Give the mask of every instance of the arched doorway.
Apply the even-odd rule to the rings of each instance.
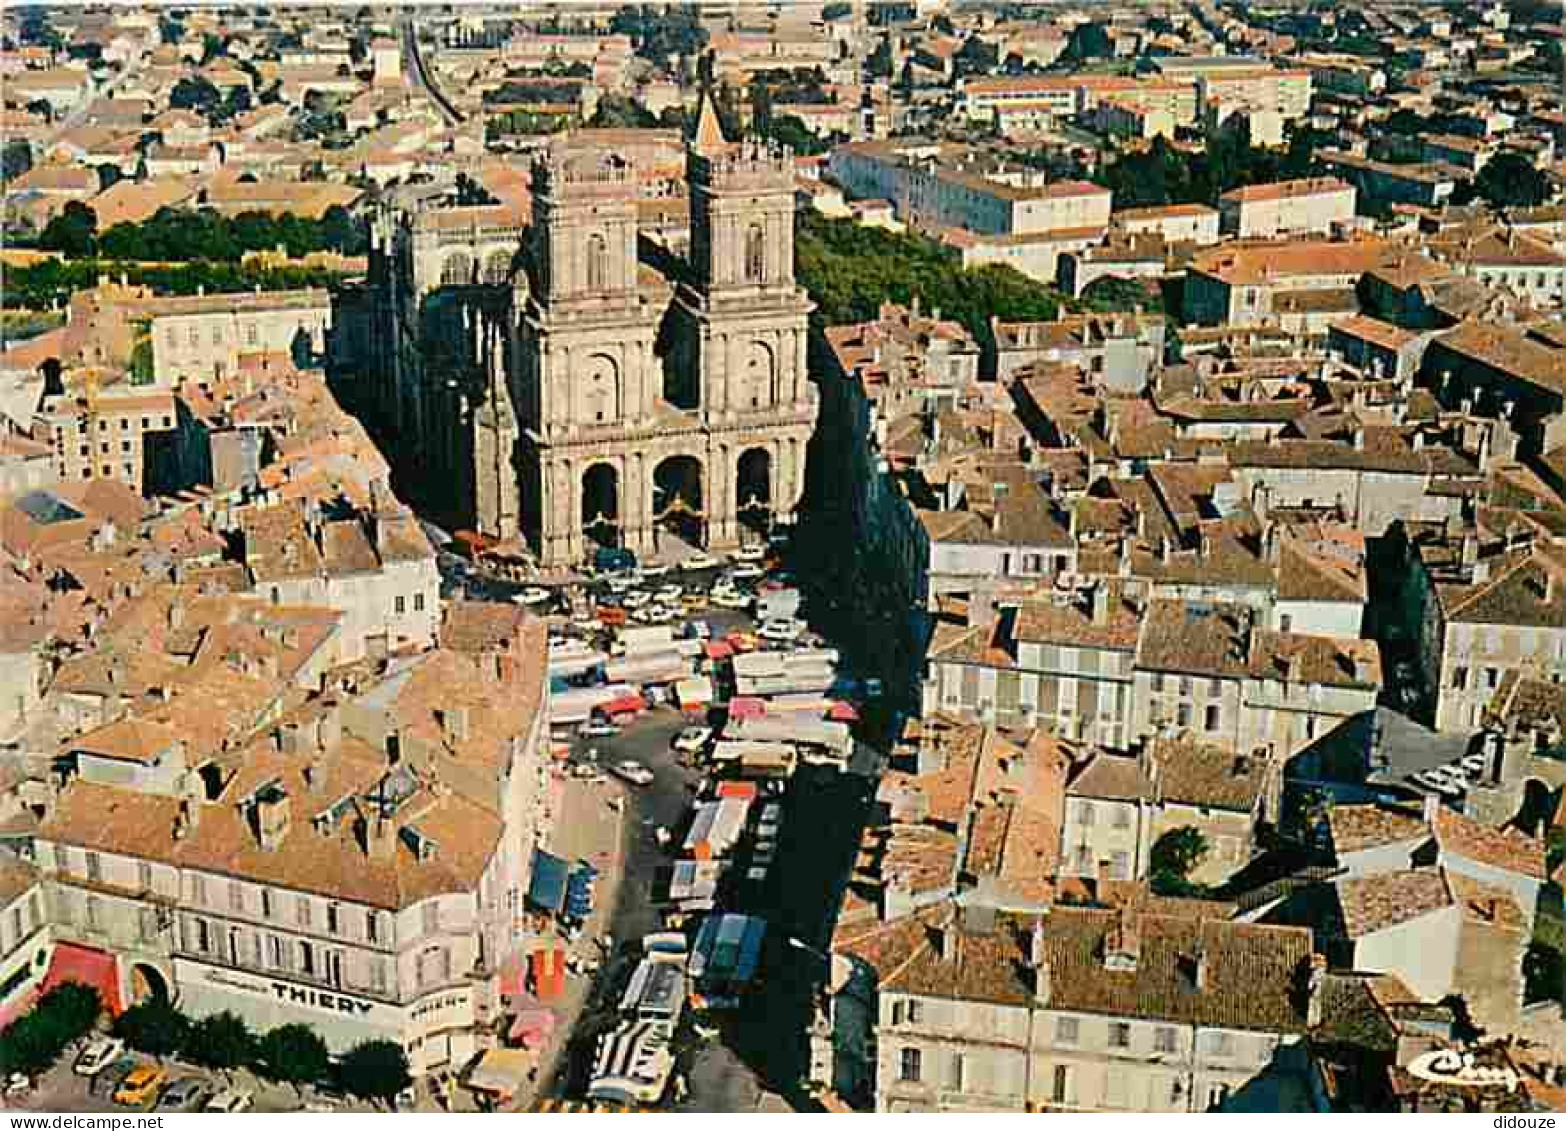
[[[169,985],[163,974],[155,966],[145,963],[138,963],[133,966],[131,974],[131,990],[133,1004],[149,1000],[165,1002],[170,1000]]]
[[[474,277],[474,262],[468,254],[462,251],[457,251],[448,256],[442,263],[440,283],[445,286],[470,284]]]
[[[484,261],[484,282],[493,285],[504,284],[510,276],[510,270],[512,259],[512,252],[505,250],[497,250],[490,253]]]
[[[739,458],[736,470],[736,499],[737,517],[742,529],[763,536],[769,532],[772,516],[772,455],[766,448],[752,448],[743,452]]]
[[[599,463],[589,467],[583,476],[581,487],[581,519],[583,534],[589,541],[605,547],[615,548],[619,546],[621,537],[618,500],[619,492],[618,472],[611,464]]]
[[[703,487],[703,470],[699,460],[690,455],[679,455],[662,460],[655,468],[652,491],[652,514],[660,535],[666,531],[692,547],[702,547],[705,542],[705,518]]]

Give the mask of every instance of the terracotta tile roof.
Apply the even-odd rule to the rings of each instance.
[[[1191,806],[1246,812],[1254,811],[1267,787],[1272,768],[1269,759],[1255,755],[1239,755],[1223,747],[1199,742],[1186,735],[1177,738],[1153,740],[1149,750],[1152,784],[1159,800]]]
[[[1387,872],[1337,881],[1335,888],[1344,933],[1348,938],[1359,939],[1456,905],[1443,869],[1429,869]]]
[[[178,731],[149,721],[137,719],[124,719],[95,728],[69,742],[70,750],[149,765],[180,742],[181,737]]]
[[[906,993],[941,999],[1027,1006],[1033,1002],[1034,978],[1028,967],[1035,921],[1042,934],[1041,948],[1049,970],[1048,1008],[1061,1011],[1268,1032],[1300,1033],[1305,1023],[1294,986],[1312,947],[1308,929],[1265,926],[1142,913],[1135,916],[1141,951],[1133,970],[1107,969],[1103,958],[1107,938],[1121,926],[1121,912],[1058,906],[1042,917],[1000,915],[989,933],[976,934],[948,925],[948,958],[939,953],[936,931],[952,910],[947,905],[886,924],[840,928],[833,949],[862,959],[878,970],[880,992]]]
[[[1141,760],[1135,756],[1106,752],[1097,753],[1083,764],[1069,785],[1068,795],[1108,800],[1133,801],[1153,797],[1153,785],[1145,775]]]
[[[1514,829],[1485,826],[1442,805],[1438,810],[1432,829],[1437,845],[1443,855],[1448,853],[1499,869],[1541,881],[1546,879],[1544,842]]]
[[[1329,808],[1326,817],[1334,850],[1340,855],[1391,844],[1419,840],[1428,833],[1420,815],[1406,810],[1373,804],[1339,804]]]

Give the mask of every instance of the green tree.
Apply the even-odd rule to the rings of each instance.
[[[1474,184],[1475,192],[1494,208],[1535,207],[1544,203],[1549,197],[1549,185],[1547,177],[1525,156],[1512,152],[1500,152],[1490,159],[1479,172]]]
[[[1131,312],[1138,308],[1155,310],[1159,300],[1151,294],[1142,280],[1115,276],[1107,276],[1090,283],[1082,292],[1080,298],[1083,304],[1091,310],[1103,312]]]
[[[586,124],[591,128],[648,128],[656,125],[657,119],[643,106],[627,96],[608,94],[601,97],[593,115]]]
[[[192,1025],[184,1049],[186,1057],[196,1064],[225,1071],[245,1066],[253,1062],[257,1054],[257,1039],[243,1019],[228,1010],[203,1017]]]
[[[1080,62],[1098,58],[1110,57],[1113,53],[1113,46],[1104,25],[1096,23],[1083,23],[1073,29],[1062,57],[1066,62]]]
[[[260,1038],[257,1051],[257,1067],[270,1079],[292,1085],[297,1089],[305,1084],[320,1080],[325,1074],[329,1061],[328,1050],[322,1039],[313,1029],[301,1024],[288,1024],[270,1030]]]
[[[123,1012],[115,1020],[112,1031],[132,1048],[156,1057],[168,1056],[185,1047],[191,1026],[190,1020],[165,997],[149,996]]]
[[[53,1065],[67,1045],[85,1035],[95,1024],[102,1008],[97,989],[68,981],[55,987],[41,997],[29,1012],[11,1023],[0,1035],[0,1072],[18,1072],[37,1075]]]
[[[344,206],[335,204],[325,211],[319,224],[320,240],[324,246],[345,255],[362,255],[368,251],[369,243],[368,224],[363,218],[357,217]]]
[[[340,1079],[345,1089],[351,1094],[367,1100],[389,1102],[411,1083],[406,1055],[400,1043],[384,1040],[370,1040],[355,1045],[342,1056],[339,1067]]]
[[[1210,847],[1204,834],[1196,827],[1186,826],[1165,832],[1151,847],[1149,861],[1149,874],[1151,887],[1157,894],[1174,895],[1191,894],[1199,889],[1189,881],[1189,876],[1209,854]]]
[[[96,215],[91,207],[80,201],[69,201],[63,210],[49,221],[40,237],[39,246],[46,249],[59,251],[69,258],[84,258],[92,255],[95,251],[97,220]]]
[[[8,181],[20,177],[29,171],[33,164],[30,144],[24,139],[11,139],[4,142],[3,149],[0,149],[0,177]]]
[[[191,76],[179,80],[169,94],[170,108],[191,110],[204,115],[222,102],[222,97],[217,87],[207,79],[199,76]]]
[[[1566,988],[1566,967],[1560,951],[1551,946],[1536,940],[1529,945],[1524,955],[1522,966],[1524,981],[1524,999],[1526,1003],[1549,1002],[1561,1002]]]

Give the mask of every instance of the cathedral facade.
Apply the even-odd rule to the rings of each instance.
[[[493,539],[523,539],[544,568],[578,566],[599,546],[626,547],[641,556],[674,556],[687,547],[725,549],[791,515],[800,495],[818,398],[806,372],[808,300],[793,278],[794,166],[786,149],[722,139],[709,103],[686,155],[689,250],[678,256],[645,252],[638,219],[642,188],[634,161],[587,134],[550,145],[534,159],[525,203],[453,207],[432,203],[390,209],[378,219],[372,263],[376,352],[365,393],[396,454],[404,482],[455,502],[435,509]]]

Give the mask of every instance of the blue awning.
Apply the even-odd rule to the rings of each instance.
[[[533,907],[552,913],[558,912],[564,903],[569,873],[569,865],[566,860],[539,849],[535,849],[532,862],[532,873],[526,901]]]

